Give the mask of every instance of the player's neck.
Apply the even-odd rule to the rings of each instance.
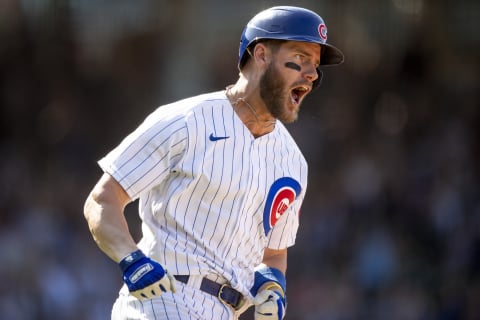
[[[257,138],[273,131],[275,127],[276,121],[268,111],[259,95],[254,92],[248,92],[245,87],[241,87],[237,81],[237,84],[226,87],[226,95],[235,112],[256,139]]]

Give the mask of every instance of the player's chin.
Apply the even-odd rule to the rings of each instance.
[[[282,115],[280,119],[283,123],[292,123],[296,121],[298,119],[299,105],[297,106],[290,106],[292,105],[288,106]]]
[[[282,123],[286,124],[290,124],[296,122],[298,118],[298,116],[294,117],[284,118],[286,119],[282,120]]]
[[[277,119],[286,124],[294,122],[298,119],[298,115],[300,110],[300,106],[303,99],[303,97],[295,97],[290,94],[286,94],[282,103],[283,105],[282,113],[278,115]]]

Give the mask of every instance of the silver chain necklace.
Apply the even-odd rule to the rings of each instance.
[[[244,124],[258,123],[261,127],[266,128],[276,124],[276,120],[260,120],[260,119],[255,109],[250,103],[246,101],[243,97],[239,97],[236,101],[231,103],[234,108],[237,106],[239,102],[243,102],[247,106],[254,116],[256,120],[249,121]],[[227,98],[232,95],[230,91],[233,86],[234,85],[231,85],[226,88],[226,94]]]

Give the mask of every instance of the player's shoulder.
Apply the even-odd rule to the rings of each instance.
[[[217,91],[215,92],[203,93],[198,95],[179,100],[161,107],[164,111],[169,110],[175,113],[181,114],[185,115],[193,113],[197,111],[203,107],[209,107],[217,105],[223,105],[226,99],[227,99],[224,91]]]
[[[222,105],[227,98],[224,91],[217,91],[213,92],[205,93],[194,96],[178,101],[177,104],[184,105],[192,109],[206,105],[212,105],[217,103]]]
[[[295,139],[283,123],[279,121],[277,121],[276,126],[276,133],[282,143],[283,147],[289,150],[289,153],[293,153],[298,154],[298,156],[306,162],[302,152]]]
[[[202,103],[209,103],[222,102],[226,100],[227,98],[224,90],[220,91],[217,91],[213,92],[205,93],[192,97],[193,100],[196,101],[201,104]]]
[[[226,98],[224,91],[219,91],[215,92],[205,93],[179,100],[159,106],[150,116],[149,118],[167,120],[172,120],[176,119],[187,118],[191,115],[199,111],[202,107],[216,105],[214,104],[222,105]]]
[[[289,144],[295,147],[296,148],[298,148],[298,146],[294,138],[286,127],[281,121],[277,121],[276,126],[277,135],[284,141]]]

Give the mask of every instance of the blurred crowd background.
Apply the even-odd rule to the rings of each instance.
[[[289,252],[287,320],[348,320],[352,319],[435,320],[480,320],[480,2],[476,0],[418,0],[258,1],[185,0],[163,1],[1,0],[0,5],[0,318],[5,319],[107,319],[121,281],[120,269],[95,246],[82,215],[84,199],[102,173],[95,162],[115,146],[157,106],[203,92],[221,90],[238,79],[237,62],[240,34],[247,21],[260,10],[278,4],[302,5],[319,13],[327,22],[329,41],[344,51],[347,61],[340,67],[324,69],[324,85],[305,101],[298,122],[289,126],[309,163],[310,177],[296,245]],[[134,235],[139,236],[135,202],[126,210]]]

